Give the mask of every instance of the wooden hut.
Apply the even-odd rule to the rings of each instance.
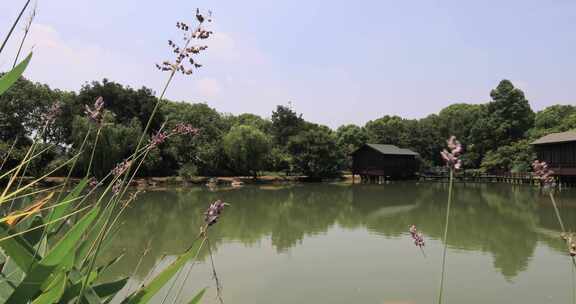
[[[555,175],[560,177],[560,180],[573,185],[576,181],[576,131],[567,131],[569,132],[554,133],[544,136],[531,143],[533,146],[539,160],[546,162],[555,173]]]
[[[352,170],[353,177],[356,175],[360,175],[362,181],[380,182],[386,179],[405,179],[414,178],[419,168],[418,153],[392,145],[380,144],[365,144],[352,154],[353,163]]]

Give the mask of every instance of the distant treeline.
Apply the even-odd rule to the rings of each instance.
[[[457,136],[465,146],[464,167],[471,169],[479,169],[492,172],[527,171],[534,156],[529,144],[531,140],[548,133],[576,129],[576,106],[556,104],[534,114],[523,92],[504,79],[490,94],[492,100],[483,104],[454,104],[422,119],[406,119],[396,116],[385,116],[368,122],[363,126],[345,125],[333,130],[328,127],[307,121],[291,107],[280,105],[266,118],[251,114],[234,115],[221,113],[203,103],[165,101],[152,122],[149,137],[162,128],[170,129],[179,123],[189,123],[201,130],[194,140],[175,137],[165,142],[157,149],[153,150],[140,171],[142,176],[256,175],[266,171],[321,177],[335,176],[350,166],[349,154],[365,142],[391,144],[418,151],[426,168],[442,164],[439,154],[450,134]],[[93,104],[97,97],[102,96],[105,102],[105,123],[94,151],[94,175],[101,177],[134,151],[140,133],[147,121],[157,100],[152,90],[145,88],[135,89],[107,80],[85,84],[78,93],[52,89],[45,85],[20,78],[17,84],[0,97],[0,157],[9,154],[4,169],[16,165],[42,126],[42,116],[54,102],[61,102],[62,111],[55,124],[43,133],[42,146],[49,149],[33,162],[27,170],[29,175],[36,175],[56,167],[70,157],[81,144],[90,126],[84,114],[84,106]],[[89,153],[83,153],[78,162],[76,175],[81,176],[87,168]],[[88,138],[88,143],[94,142],[94,138]]]

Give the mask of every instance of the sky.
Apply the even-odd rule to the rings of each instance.
[[[154,64],[171,58],[166,40],[181,37],[174,24],[179,20],[193,25],[195,8],[213,11],[213,21],[209,28],[216,33],[208,43],[209,49],[197,60],[205,65],[192,76],[179,76],[168,90],[167,97],[174,101],[204,102],[222,113],[253,113],[269,118],[276,105],[288,103],[307,120],[335,127],[349,123],[362,124],[385,115],[397,115],[407,118],[422,118],[456,102],[482,103],[490,101],[489,92],[503,79],[508,79],[524,91],[533,109],[537,111],[554,104],[576,104],[574,93],[576,81],[576,0],[398,1],[245,0],[241,1],[203,0],[192,1],[176,0],[151,1],[119,0],[80,1],[76,0],[38,0],[38,12],[25,50],[34,49],[34,58],[24,76],[56,88],[78,91],[84,83],[105,78],[136,88],[143,86],[159,91],[167,76],[155,69]],[[4,37],[25,0],[0,1],[0,37]],[[18,33],[0,56],[0,72],[10,68],[22,28],[18,26]]]

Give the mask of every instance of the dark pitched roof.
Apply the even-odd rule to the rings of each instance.
[[[365,145],[383,154],[394,155],[411,155],[415,156],[419,155],[419,154],[408,149],[406,149],[400,148],[394,145],[380,144],[367,144]]]
[[[549,134],[540,138],[535,141],[531,143],[532,145],[547,144],[556,143],[569,142],[576,141],[576,131],[566,131],[568,132],[555,133]]]

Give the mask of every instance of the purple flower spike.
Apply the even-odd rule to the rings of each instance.
[[[93,189],[97,187],[99,183],[97,179],[93,177],[91,177],[89,181],[89,185],[88,183],[90,189]]]
[[[418,247],[422,248],[425,244],[423,236],[423,234],[418,232],[416,227],[415,225],[411,225],[409,229],[409,231],[413,240],[414,240],[414,244]]]
[[[180,123],[176,125],[172,131],[172,133],[179,135],[189,135],[187,134],[196,135],[199,131],[199,129],[195,128],[192,125],[188,124]]]
[[[42,120],[44,125],[47,126],[53,124],[56,119],[61,113],[61,108],[62,106],[60,102],[53,103],[47,112],[42,114],[41,117]]]
[[[87,105],[85,106],[85,110],[84,112],[91,121],[99,125],[102,123],[103,117],[102,112],[103,114],[104,101],[102,97],[98,97],[95,102],[93,108],[92,108]]]
[[[458,170],[462,168],[462,164],[459,158],[463,151],[461,143],[457,140],[455,136],[451,136],[447,141],[447,144],[450,151],[444,150],[440,152],[443,159],[448,167],[453,170]]]
[[[157,133],[151,138],[150,143],[150,148],[154,148],[158,146],[164,142],[167,139],[168,135],[166,132],[160,131]]]
[[[555,187],[554,171],[550,169],[549,168],[547,163],[542,161],[536,160],[532,163],[533,170],[533,174],[540,182],[545,188],[550,188]]]
[[[225,203],[220,200],[216,200],[218,201],[213,202],[206,211],[205,214],[205,222],[207,226],[211,226],[217,222],[225,206],[227,206],[230,204]]]
[[[117,180],[112,187],[112,191],[115,195],[119,194],[120,190],[122,189],[123,183],[121,180]]]
[[[128,169],[131,164],[131,161],[125,160],[124,161],[116,165],[116,167],[112,170],[112,174],[116,177],[120,176],[123,173]]]

